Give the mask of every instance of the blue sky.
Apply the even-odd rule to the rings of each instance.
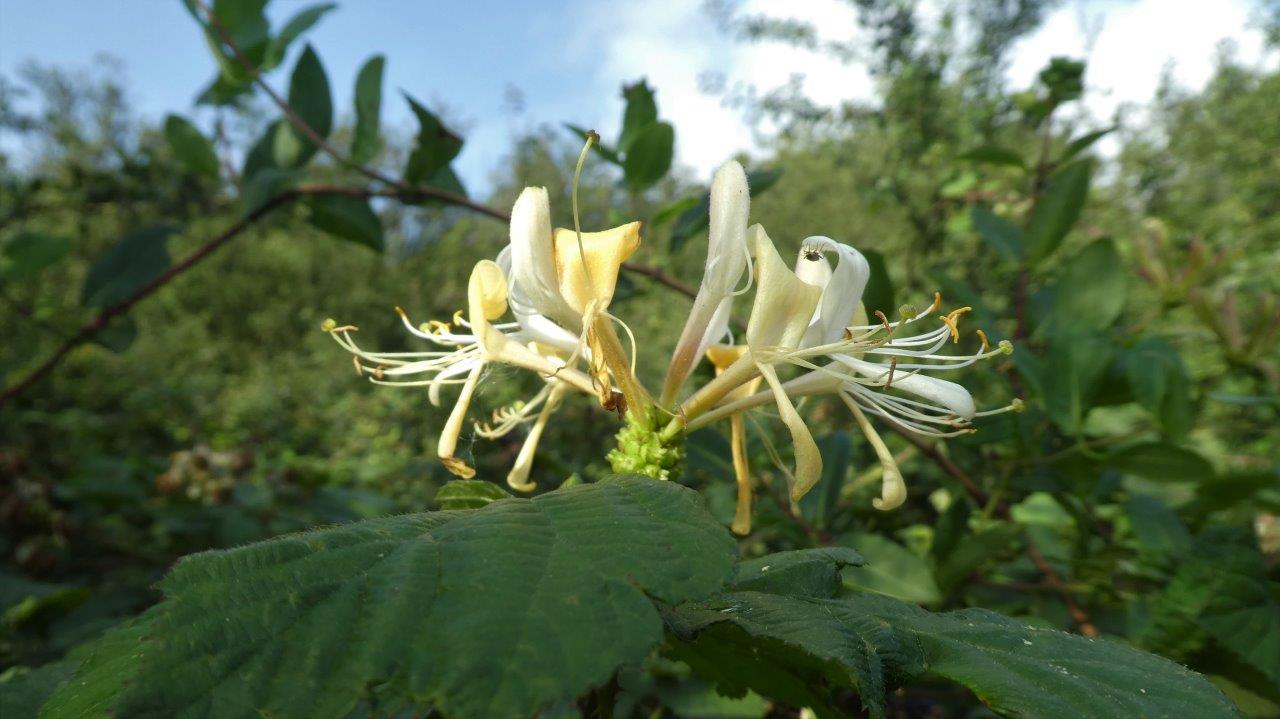
[[[748,124],[738,111],[702,91],[709,76],[730,88],[775,88],[801,73],[807,93],[822,103],[872,95],[872,84],[864,70],[786,47],[741,45],[724,36],[698,0],[569,0],[565,2],[346,0],[306,36],[324,60],[341,112],[348,112],[354,74],[366,58],[379,51],[388,57],[383,120],[408,130],[410,118],[395,90],[401,87],[429,104],[444,104],[452,117],[462,118],[468,142],[458,166],[469,187],[482,188],[516,132],[537,124],[569,121],[598,128],[608,136],[619,123],[619,85],[645,74],[658,89],[662,113],[676,122],[678,159],[702,174],[737,150],[758,150],[770,127]],[[1207,78],[1220,41],[1233,40],[1244,58],[1274,65],[1275,58],[1263,55],[1260,33],[1249,27],[1250,0],[1069,0],[1040,31],[1019,46],[1010,70],[1011,80],[1024,85],[1054,53],[1091,57],[1089,109],[1103,121],[1123,103],[1146,101],[1167,68],[1181,84],[1197,86]],[[66,68],[90,68],[101,52],[122,59],[133,106],[148,119],[191,110],[194,96],[212,76],[215,68],[198,30],[177,0],[0,0],[0,73],[8,75],[31,58]],[[848,4],[833,0],[789,0],[784,12],[812,20],[832,39],[856,35]],[[276,27],[312,0],[275,0],[269,8]],[[776,12],[784,3],[745,0],[746,11]],[[514,86],[524,98],[524,113],[513,113],[506,98]],[[269,80],[284,89],[291,60]]]

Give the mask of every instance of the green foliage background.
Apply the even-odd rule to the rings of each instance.
[[[855,2],[873,48],[821,46],[812,27],[738,15],[727,20],[746,42],[787,42],[838,55],[856,50],[878,81],[877,101],[820,108],[797,94],[757,98],[752,108],[781,127],[764,157],[746,158],[755,193],[751,212],[789,252],[808,234],[826,234],[865,251],[876,269],[868,309],[927,304],[933,291],[973,309],[973,324],[1019,348],[999,370],[960,377],[990,407],[1023,396],[1028,411],[980,421],[978,433],[936,446],[887,435],[908,479],[909,503],[890,514],[870,509],[880,481],[873,454],[836,402],[804,406],[825,455],[827,476],[798,507],[790,507],[765,445],[786,446],[769,414],[749,423],[757,496],[755,531],[737,544],[738,580],[713,598],[733,559],[690,554],[707,587],[677,591],[660,572],[640,587],[659,603],[633,602],[635,645],[607,689],[545,712],[595,712],[605,703],[645,716],[785,716],[802,704],[824,711],[975,717],[983,704],[1006,715],[1062,716],[1090,694],[1043,696],[1000,682],[1024,669],[976,665],[964,624],[1022,621],[1012,632],[1086,628],[1201,671],[1248,716],[1280,716],[1280,349],[1280,75],[1241,65],[1225,52],[1203,92],[1167,86],[1139,119],[1099,128],[1079,108],[1081,65],[1057,58],[1030,88],[1006,87],[1002,70],[1011,45],[1041,23],[1047,3],[958,2],[940,23],[923,22],[915,2]],[[310,196],[277,208],[73,349],[53,372],[0,407],[0,687],[13,709],[37,706],[87,655],[81,647],[157,603],[156,583],[181,556],[328,525],[431,509],[448,476],[433,457],[444,414],[418,393],[371,387],[318,328],[326,317],[359,324],[364,346],[414,350],[392,308],[402,306],[417,320],[449,317],[465,298],[466,269],[506,244],[505,224],[446,200],[468,194],[449,166],[463,142],[430,107],[382,91],[380,55],[353,78],[325,77],[322,48],[303,47],[309,26],[342,18],[319,5],[272,32],[255,27],[254,2],[214,4],[248,57],[327,143],[396,182],[440,191],[433,197]],[[395,188],[334,160],[267,101],[209,28],[219,71],[200,102],[219,107],[216,135],[177,113],[154,125],[134,116],[115,72],[83,75],[36,65],[0,83],[0,124],[37,152],[29,164],[0,156],[0,374],[11,389],[82,325],[284,193],[313,185]],[[695,286],[705,257],[705,184],[670,162],[680,130],[661,119],[661,88],[628,85],[621,137],[606,138],[582,174],[583,228],[646,220],[640,263]],[[525,184],[546,185],[557,226],[571,225],[569,192],[582,130],[569,118],[515,139],[483,205],[506,210]],[[534,478],[545,489],[603,480],[617,418],[575,398],[541,441]],[[657,387],[683,319],[681,295],[641,274],[625,274],[613,309],[639,337],[641,379]],[[722,525],[733,515],[734,487],[726,435],[712,428],[691,435],[683,477]],[[741,585],[756,557],[825,546],[808,591]],[[193,594],[181,569],[162,583],[167,601],[108,638],[219,608]],[[479,713],[485,692],[452,686],[427,672],[412,694],[449,716]],[[519,449],[520,437],[463,446],[483,479],[499,484]],[[861,638],[863,654],[803,643],[804,607],[825,606],[831,631]],[[609,675],[567,672],[508,691],[562,700]],[[527,395],[533,380],[513,374],[485,382],[476,406],[494,409]],[[410,134],[378,126],[381,106],[408,100],[419,124]],[[500,495],[454,486],[438,504],[459,512]],[[328,96],[333,83],[357,82],[356,108],[334,108]],[[1075,651],[1074,640],[1057,634],[1030,670]],[[727,648],[750,646],[755,664],[727,673]],[[377,701],[386,687],[362,695],[361,711],[400,712]],[[723,619],[727,607],[754,608],[756,619]],[[1095,156],[1102,136],[1120,147],[1113,159]],[[1164,698],[1192,689],[1190,678],[1164,687]],[[707,533],[710,520],[691,510],[687,524]],[[486,508],[457,522],[484,524]],[[941,688],[939,676],[972,689]]]

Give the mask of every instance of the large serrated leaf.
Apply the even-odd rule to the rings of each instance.
[[[863,595],[832,599],[737,592],[709,601],[677,608],[666,613],[669,628],[685,642],[727,641],[733,634],[698,635],[724,623],[734,626],[759,643],[738,647],[738,661],[746,666],[779,652],[778,645],[806,655],[824,669],[811,680],[840,678],[829,666],[835,663],[845,671],[845,685],[859,690],[864,706],[875,716],[884,715],[883,689],[924,674],[945,678],[966,686],[995,711],[1013,717],[1184,718],[1210,719],[1236,716],[1231,703],[1204,678],[1168,660],[1110,640],[1094,640],[1057,631],[1031,627],[989,611],[976,609],[937,614],[889,598]],[[768,696],[767,688],[748,685]]]
[[[1216,527],[1201,533],[1186,556],[1182,557],[1172,581],[1155,602],[1150,621],[1136,633],[1136,641],[1146,647],[1176,656],[1185,656],[1202,649],[1207,636],[1266,676],[1269,681],[1280,686],[1280,603],[1275,600],[1272,585],[1267,581],[1264,559],[1247,531]]]
[[[166,598],[127,629],[109,634],[89,656],[84,669],[43,710],[44,717],[115,716],[137,717],[271,716],[275,718],[345,716],[370,689],[435,709],[447,717],[521,717],[606,681],[620,664],[641,661],[662,636],[662,624],[650,596],[669,603],[704,597],[720,588],[731,572],[736,544],[705,510],[697,493],[672,483],[627,475],[527,499],[504,499],[479,510],[405,515],[294,535],[238,549],[197,555],[180,562],[160,586]]]
[[[738,590],[831,597],[837,593],[841,585],[841,569],[848,567],[858,567],[866,563],[863,557],[854,549],[847,547],[825,547],[819,548],[779,552],[739,563],[734,588]]]

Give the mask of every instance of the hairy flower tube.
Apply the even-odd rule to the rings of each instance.
[[[440,461],[453,473],[469,478],[475,472],[456,452],[476,389],[494,364],[536,372],[543,386],[532,398],[494,412],[490,421],[474,423],[475,435],[497,439],[523,426],[528,434],[506,481],[517,491],[532,491],[531,470],[539,441],[552,414],[575,392],[586,394],[626,418],[617,446],[607,457],[615,471],[636,471],[666,480],[678,469],[686,434],[727,419],[739,501],[732,527],[739,535],[750,532],[752,488],[743,416],[755,408],[771,406],[791,439],[793,465],[782,468],[794,501],[810,490],[822,474],[822,456],[797,403],[802,397],[833,396],[845,405],[884,468],[876,509],[891,510],[907,499],[903,473],[870,420],[876,418],[916,434],[941,438],[971,432],[973,418],[1020,408],[1020,401],[982,412],[964,386],[939,376],[1012,351],[1007,340],[992,347],[981,330],[976,331],[978,349],[964,355],[945,351],[962,339],[959,325],[967,306],[943,313],[939,295],[923,312],[904,307],[897,322],[878,312],[869,319],[861,301],[872,271],[863,255],[850,246],[822,236],[806,238],[794,263],[785,262],[761,225],[748,226],[750,202],[746,174],[737,162],[728,162],[716,172],[711,188],[707,259],[696,296],[655,400],[636,376],[633,336],[629,352],[616,329],[631,330],[610,311],[619,270],[640,245],[639,222],[600,232],[583,232],[578,228],[575,179],[574,229],[552,229],[546,190],[527,187],[512,209],[509,243],[494,260],[480,260],[470,273],[467,308],[446,321],[431,321],[416,328],[397,307],[407,331],[435,347],[421,352],[372,353],[355,344],[353,327],[326,320],[324,330],[355,357],[357,370],[378,384],[427,388],[430,401],[439,405],[443,388],[461,388],[436,445]],[[755,290],[744,334],[736,344],[729,331],[734,299]],[[715,369],[715,377],[686,393],[685,388],[704,356]]]

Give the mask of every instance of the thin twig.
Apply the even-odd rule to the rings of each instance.
[[[194,252],[121,300],[109,306],[79,327],[77,331],[60,345],[48,359],[18,382],[0,391],[0,406],[13,399],[53,370],[73,349],[95,337],[112,319],[125,313],[136,304],[200,262],[265,216],[305,195],[322,194],[352,194],[360,189],[319,185],[300,187],[275,196],[203,244]]]
[[[622,268],[633,273],[645,276],[692,299],[696,297],[697,290],[689,285],[665,273],[661,268],[630,262],[623,262]]]
[[[111,319],[124,313],[136,303],[195,265],[224,244],[245,230],[258,219],[304,195],[319,194],[334,194],[358,197],[391,197],[404,201],[431,199],[462,207],[503,222],[510,222],[510,213],[435,187],[412,185],[388,176],[373,168],[352,161],[334,148],[291,107],[288,102],[263,80],[259,69],[252,64],[238,47],[205,0],[194,0],[206,17],[209,25],[258,87],[274,102],[295,129],[336,161],[387,187],[370,189],[320,185],[296,188],[277,195],[210,240],[185,260],[173,266],[120,302],[107,308],[83,325],[43,363],[20,381],[0,392],[0,407],[17,396],[50,372],[76,347],[97,335]],[[646,276],[691,298],[697,294],[693,289],[657,268],[629,262],[622,266],[627,271]]]
[[[443,201],[450,204],[464,207],[504,222],[509,222],[510,214],[475,201],[464,196],[434,187],[412,185],[391,177],[371,167],[353,162],[337,150],[301,117],[291,105],[262,78],[260,69],[246,57],[205,0],[195,0],[196,4],[205,15],[210,27],[233,56],[249,75],[253,83],[261,89],[281,111],[292,126],[318,148],[338,162],[373,180],[399,189],[405,193]]]

